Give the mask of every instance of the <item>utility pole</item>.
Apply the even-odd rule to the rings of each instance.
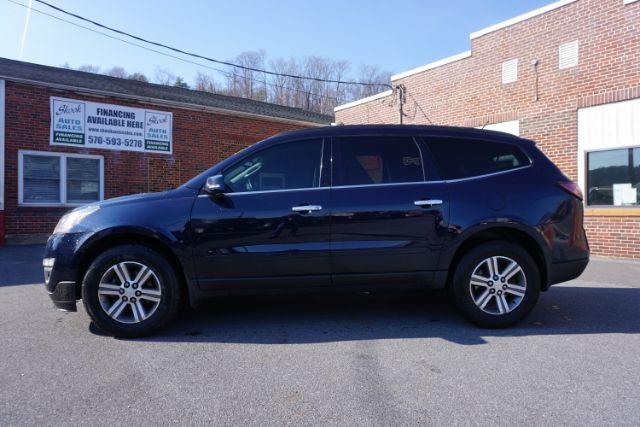
[[[403,106],[406,101],[405,95],[405,91],[406,89],[404,85],[400,84],[401,85],[396,85],[394,89],[395,89],[397,97],[398,104],[399,120],[399,124],[402,125],[403,123],[404,112],[403,111]]]

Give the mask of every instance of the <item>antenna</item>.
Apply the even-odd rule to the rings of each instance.
[[[20,48],[19,55],[19,60],[22,60],[24,51],[25,42],[28,30],[33,0],[29,0],[28,7],[27,5],[27,10],[23,32]]]

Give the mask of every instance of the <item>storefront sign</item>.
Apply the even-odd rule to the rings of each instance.
[[[51,122],[50,145],[59,145],[116,150],[172,154],[172,113],[128,107],[110,104],[103,104],[55,97],[51,97]]]

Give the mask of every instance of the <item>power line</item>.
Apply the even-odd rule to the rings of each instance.
[[[416,105],[425,118],[429,123],[429,124],[433,125],[433,123],[417,100],[412,94],[412,93],[408,91],[404,91],[414,100],[415,107]]]
[[[235,77],[260,83],[269,86],[281,89],[287,89],[322,100],[323,99],[330,99],[340,103],[342,100],[332,96],[319,94],[303,90],[298,88],[270,83],[266,81],[233,73],[228,71],[213,67],[183,58],[145,46],[117,37],[108,34],[59,17],[40,10],[36,8],[31,8],[32,11],[57,20],[118,41],[152,52],[187,63],[222,73],[228,77]],[[28,6],[13,0],[6,0],[9,2],[28,9]]]
[[[53,5],[43,0],[35,0],[37,2],[64,14],[113,32],[129,37],[142,42],[164,48],[182,54],[211,62],[251,71],[272,75],[303,80],[308,80],[326,83],[346,84],[366,86],[374,86],[378,87],[382,86],[392,88],[391,85],[384,83],[374,83],[336,80],[332,79],[324,79],[316,77],[302,76],[292,74],[280,73],[241,65],[215,59],[198,54],[190,52],[161,43],[152,41],[112,27],[103,24]]]

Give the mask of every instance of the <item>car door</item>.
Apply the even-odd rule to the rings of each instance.
[[[216,197],[204,193],[199,195],[192,211],[193,242],[195,267],[202,290],[284,288],[292,286],[330,286],[330,233],[328,168],[323,168],[325,147],[323,138],[279,143],[253,153],[223,171],[226,190],[224,195]]]
[[[425,284],[430,281],[437,266],[442,243],[447,231],[448,213],[447,187],[444,182],[431,180],[432,167],[425,167],[424,147],[422,142],[410,136],[349,136],[336,138],[332,141],[333,159],[331,199],[332,213],[332,264],[333,282],[335,286],[405,283]]]

